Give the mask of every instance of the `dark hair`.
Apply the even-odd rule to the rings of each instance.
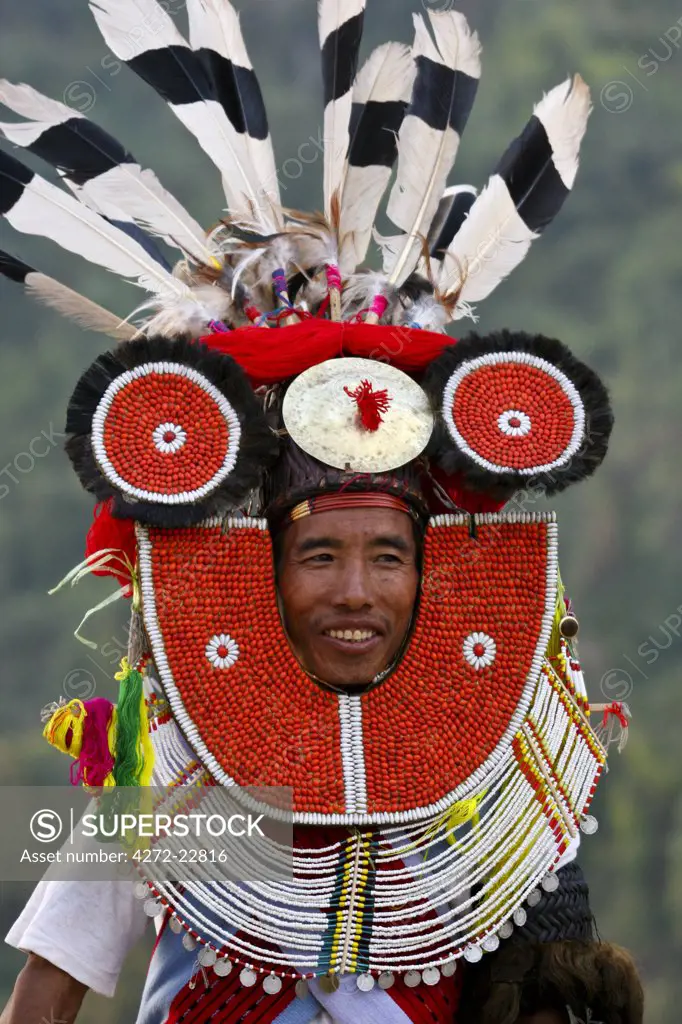
[[[420,517],[428,517],[428,506],[421,482],[420,467],[415,463],[380,473],[359,473],[327,466],[306,453],[287,437],[282,443],[280,455],[264,482],[264,509],[273,535],[282,524],[287,512],[307,498],[337,492],[373,492],[393,494],[404,499]]]

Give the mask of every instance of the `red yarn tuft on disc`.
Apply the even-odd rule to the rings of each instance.
[[[369,380],[363,380],[359,386],[352,392],[348,387],[344,387],[345,393],[356,401],[361,425],[364,429],[372,432],[377,430],[383,421],[383,415],[388,409],[391,401],[387,390],[375,391]]]

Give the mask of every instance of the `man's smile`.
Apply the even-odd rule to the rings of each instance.
[[[373,649],[381,640],[381,636],[377,631],[366,629],[327,630],[323,632],[322,638],[337,650],[350,654],[365,654]]]

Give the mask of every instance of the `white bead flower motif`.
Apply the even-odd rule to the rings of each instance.
[[[168,422],[159,424],[155,429],[153,433],[153,442],[158,451],[164,454],[171,454],[179,450],[186,443],[187,437],[186,431],[179,425]]]
[[[496,645],[494,640],[489,636],[482,632],[474,632],[467,637],[464,641],[463,648],[463,653],[466,660],[472,667],[479,671],[486,667],[490,666],[494,661],[496,656]]]
[[[532,426],[530,417],[524,411],[514,410],[508,410],[499,415],[497,423],[499,428],[504,435],[512,437],[518,437],[527,435],[530,431]]]
[[[226,669],[232,667],[238,659],[239,655],[239,648],[237,643],[227,634],[221,634],[213,637],[208,644],[205,650],[205,654],[208,660],[215,668],[222,669]]]

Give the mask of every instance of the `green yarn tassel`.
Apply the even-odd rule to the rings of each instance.
[[[139,750],[140,744],[140,708],[143,691],[143,675],[131,667],[126,658],[122,660],[120,672],[114,677],[120,681],[119,696],[117,707],[117,727],[115,763],[113,772],[116,786],[139,786],[143,768]]]

